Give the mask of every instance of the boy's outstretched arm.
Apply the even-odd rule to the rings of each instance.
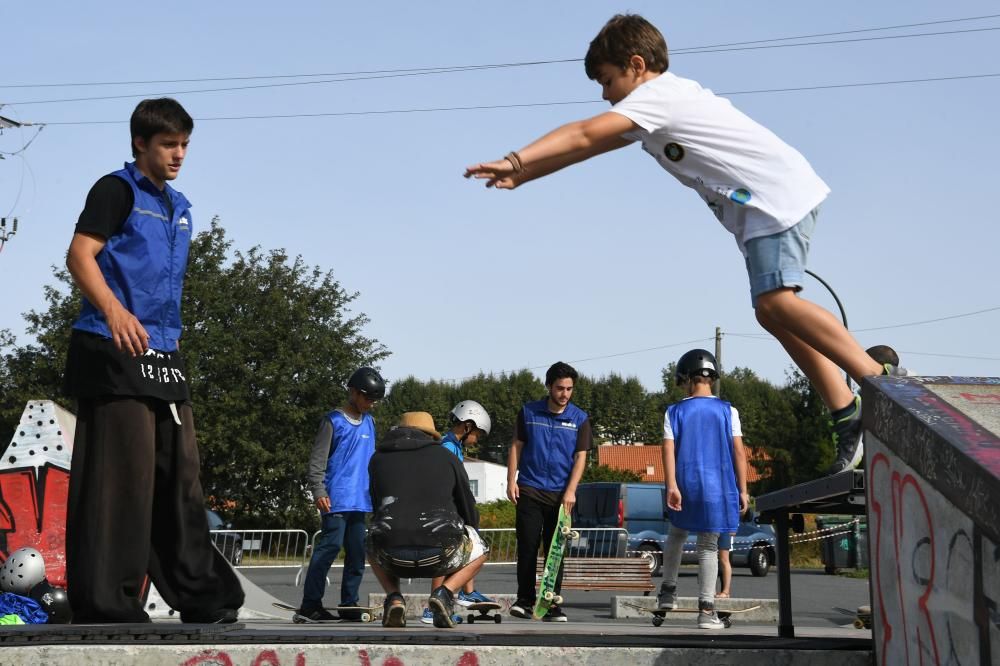
[[[572,164],[583,161],[599,154],[623,147],[632,142],[620,136],[636,128],[635,124],[624,116],[610,111],[586,120],[569,123],[552,131],[513,154],[500,160],[472,165],[465,170],[465,178],[487,179],[486,186],[501,189],[513,189],[523,183],[547,175]]]
[[[740,495],[739,506],[740,514],[744,515],[749,507],[749,497],[747,489],[748,461],[746,451],[741,436],[733,436],[734,460],[734,464],[738,488]]]

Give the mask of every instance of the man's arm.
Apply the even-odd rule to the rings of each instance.
[[[507,496],[515,505],[519,497],[519,490],[516,481],[520,455],[524,445],[522,440],[514,439],[511,445],[508,458],[507,489]]]
[[[325,478],[327,463],[329,457],[333,433],[333,426],[329,419],[324,417],[313,443],[310,455],[307,474],[307,482],[314,498],[315,504],[322,514],[328,513],[331,508],[330,500],[325,484]]]
[[[487,180],[486,186],[501,189],[513,189],[521,184],[544,176],[570,165],[600,154],[629,145],[630,141],[620,135],[637,128],[634,122],[619,113],[606,112],[589,119],[568,123],[543,136],[517,152],[518,165],[507,158],[496,161],[474,165],[466,168],[465,177]]]
[[[67,256],[66,265],[75,282],[87,299],[104,314],[116,348],[129,353],[133,356],[139,356],[148,349],[149,335],[135,316],[125,308],[108,286],[95,258],[106,244],[106,239],[96,234],[77,232],[73,237]]]
[[[677,511],[681,511],[682,497],[676,479],[676,468],[674,439],[665,439],[663,443],[663,458],[665,473],[666,491],[667,489],[666,501],[668,508]]]
[[[563,494],[562,502],[567,515],[570,515],[576,502],[576,497],[575,492],[586,466],[587,454],[587,450],[579,450],[574,453],[574,463],[569,480]]]
[[[740,496],[739,505],[740,514],[743,515],[747,510],[749,506],[749,497],[747,489],[747,468],[748,462],[742,436],[733,436],[733,442],[734,464]]]

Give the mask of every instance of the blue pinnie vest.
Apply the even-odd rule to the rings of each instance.
[[[372,508],[369,486],[369,463],[375,449],[375,424],[370,414],[364,414],[359,424],[353,423],[340,409],[329,412],[328,417],[333,427],[333,432],[324,483],[331,503],[331,513],[338,513],[350,511],[371,512]]]
[[[571,402],[560,415],[549,412],[546,399],[527,403],[522,407],[526,438],[518,465],[518,484],[553,492],[562,492],[568,483],[574,462],[579,428],[587,421],[589,415]]]
[[[138,170],[133,162],[112,173],[130,185],[134,196],[134,207],[119,232],[108,239],[96,260],[108,286],[126,309],[136,317],[150,335],[149,347],[158,351],[171,352],[176,350],[181,331],[181,296],[193,227],[189,210],[191,205],[183,194],[166,185],[162,193]],[[72,327],[111,338],[104,315],[84,297],[80,315]],[[168,196],[173,208],[172,214],[164,199]]]

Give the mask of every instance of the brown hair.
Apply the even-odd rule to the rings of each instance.
[[[666,41],[658,29],[641,16],[634,14],[619,14],[612,17],[602,28],[598,34],[590,43],[584,62],[587,76],[591,79],[596,79],[598,67],[603,64],[609,64],[623,69],[627,67],[632,56],[639,55],[644,59],[648,70],[659,73],[667,71],[669,64],[668,51]]]

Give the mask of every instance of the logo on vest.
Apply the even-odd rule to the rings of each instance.
[[[178,226],[180,230],[185,231],[190,231],[190,224],[188,218],[182,216],[178,221]]]
[[[577,429],[577,428],[576,424],[571,421],[561,421],[560,424],[563,427],[573,429]]]

